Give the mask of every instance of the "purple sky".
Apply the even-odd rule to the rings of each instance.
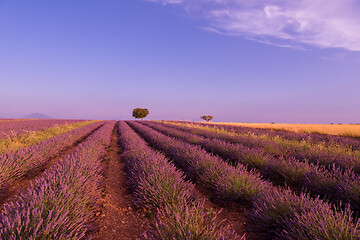
[[[301,0],[297,1],[277,0],[151,0],[31,0],[0,0],[0,117],[21,117],[34,112],[39,112],[55,118],[130,119],[133,108],[144,107],[150,110],[149,119],[200,120],[200,115],[213,115],[215,121],[312,123],[360,123],[360,2],[356,0]]]

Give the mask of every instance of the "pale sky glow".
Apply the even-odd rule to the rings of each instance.
[[[360,123],[360,0],[170,0],[0,0],[0,118],[19,118],[32,113],[40,113],[56,118],[99,119],[132,119],[132,110],[137,107],[148,108],[150,112],[148,119],[200,120],[201,115],[214,115],[213,121],[297,123]]]
[[[213,30],[219,33],[235,35],[257,39],[270,44],[281,46],[291,46],[298,47],[299,44],[303,44],[323,48],[342,48],[352,51],[360,51],[360,5],[358,0],[300,0],[296,1],[282,0],[260,0],[258,1],[246,0],[159,0],[152,0],[150,1],[165,4],[175,4],[183,8],[191,15],[196,15],[207,19],[209,25],[206,29]]]

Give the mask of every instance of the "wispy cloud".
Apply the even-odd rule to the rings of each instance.
[[[208,19],[208,25],[203,29],[218,33],[243,36],[249,39],[252,39],[273,45],[289,47],[302,48],[300,45],[304,45],[315,46],[321,48],[343,48],[352,51],[360,51],[360,1],[356,0],[298,0],[296,1],[284,0],[176,0],[147,0],[150,1],[165,4],[175,4],[185,9],[188,13]]]

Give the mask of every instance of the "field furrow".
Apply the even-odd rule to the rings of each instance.
[[[84,121],[85,120],[58,120],[47,119],[43,120],[20,120],[14,121],[16,120],[4,121],[0,122],[0,139],[5,138],[10,138],[17,137],[23,134],[28,134],[26,133],[32,132],[41,131],[51,127],[77,123]]]
[[[265,153],[263,149],[255,148],[249,148],[243,145],[230,143],[218,138],[206,138],[192,133],[181,127],[172,125],[164,125],[159,123],[147,122],[144,124],[166,135],[180,139],[189,143],[198,145],[210,152],[218,155],[232,164],[236,165],[240,163],[247,166],[250,169],[257,169],[263,177],[270,180],[277,185],[288,186],[299,193],[305,189],[314,197],[320,196],[324,199],[338,205],[341,203],[350,204],[350,208],[354,211],[357,217],[360,212],[360,177],[351,171],[342,171],[339,169],[333,169],[333,171],[329,171],[323,167],[313,164],[307,162],[303,162],[293,158],[276,158],[273,156]]]
[[[250,127],[242,126],[238,126],[230,124],[224,124],[202,123],[190,123],[196,126],[204,126],[226,131],[232,132],[240,134],[251,135],[255,135],[259,137],[266,137],[272,139],[280,138],[290,140],[301,141],[305,141],[311,144],[317,144],[338,145],[350,148],[354,150],[360,150],[360,141],[359,137],[352,137],[326,134],[324,133],[316,133],[316,128],[312,131],[308,132],[296,132],[288,130],[281,129],[261,128]],[[343,135],[354,135],[348,129],[348,132],[344,131]],[[177,123],[182,123],[181,121]],[[318,127],[321,128],[321,126]]]
[[[154,228],[143,236],[148,239],[240,239],[237,235],[222,224],[216,221],[216,213],[207,212],[204,207],[202,200],[193,197],[193,193],[194,185],[186,181],[182,173],[161,154],[152,150],[125,122],[119,122],[119,140],[124,152],[122,156],[125,162],[125,166],[128,185],[133,195],[134,203],[137,206],[145,209],[148,214],[154,214]]]
[[[3,211],[0,214],[0,239],[81,239],[85,238],[93,216],[93,209],[94,205],[99,199],[101,192],[100,184],[102,180],[100,164],[105,152],[105,146],[109,145],[111,135],[115,122],[109,122],[104,125],[82,143],[70,154],[48,171],[30,187],[20,194],[16,201],[5,204]]]
[[[111,145],[107,148],[106,155],[101,164],[104,179],[103,180],[102,197],[101,195],[99,206],[95,211],[95,217],[93,226],[94,232],[91,237],[98,240],[110,239],[113,240],[129,240],[140,239],[141,235],[149,229],[150,229],[149,222],[145,215],[144,209],[137,209],[133,207],[131,194],[130,194],[126,185],[126,175],[124,169],[124,162],[120,156],[121,152],[122,152],[119,146],[118,128],[118,124],[116,124],[112,135]]]
[[[12,199],[16,198],[19,193],[30,186],[32,182],[43,175],[45,171],[49,169],[57,163],[58,161],[63,159],[67,155],[73,151],[77,146],[83,142],[97,130],[101,126],[99,126],[88,133],[79,139],[74,142],[71,146],[68,146],[61,150],[55,155],[51,157],[42,164],[28,170],[22,177],[10,180],[6,186],[6,188],[3,188],[0,192],[0,208],[7,202],[12,200]]]
[[[307,161],[316,164],[323,165],[331,171],[335,165],[346,171],[350,169],[351,170],[358,174],[360,173],[360,151],[353,151],[346,148],[335,146],[311,145],[304,141],[298,141],[284,142],[277,139],[273,140],[265,139],[251,135],[241,135],[221,130],[217,130],[213,128],[199,127],[191,127],[191,125],[185,124],[177,124],[178,127],[195,134],[210,138],[214,138],[224,140],[233,143],[241,144],[247,147],[263,149],[264,152],[275,156],[288,157],[288,158],[292,157],[301,161]]]
[[[250,210],[247,216],[249,225],[247,230],[261,239],[271,239],[275,238],[290,239],[357,239],[359,236],[359,225],[352,219],[350,210],[341,211],[343,210],[334,211],[333,206],[318,199],[312,199],[307,194],[295,195],[290,191],[275,187],[268,182],[261,179],[260,175],[252,171],[249,172],[243,165],[239,164],[235,167],[208,153],[199,147],[166,136],[150,128],[135,122],[128,123],[152,146],[162,151],[169,157],[174,160],[175,164],[185,172],[187,176],[211,191],[213,197],[224,202],[233,202],[243,206],[247,206]]]
[[[77,143],[80,140],[91,133],[105,123],[103,122],[96,122],[89,125],[79,128],[29,147],[21,149],[15,152],[0,154],[0,193],[4,193],[9,186],[15,181],[22,178],[26,175],[43,167],[50,159],[59,155],[63,151]]]
[[[56,125],[52,127],[37,131],[30,131],[25,134],[20,135],[6,138],[0,139],[0,154],[14,152],[20,149],[31,146],[44,141],[63,134],[77,128],[83,127],[97,121],[81,121],[74,123],[70,124]]]

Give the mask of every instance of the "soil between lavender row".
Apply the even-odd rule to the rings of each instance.
[[[0,212],[3,205],[7,202],[14,200],[20,192],[28,188],[37,179],[41,177],[45,171],[49,169],[71,152],[79,145],[82,143],[97,130],[102,126],[102,125],[92,130],[90,133],[89,133],[80,139],[74,142],[71,146],[67,147],[61,151],[55,156],[51,157],[46,163],[41,166],[31,170],[21,179],[18,180],[6,188],[0,191]]]
[[[149,221],[141,210],[133,208],[131,202],[131,195],[127,190],[124,168],[124,164],[122,161],[120,156],[121,150],[118,144],[117,126],[115,126],[110,147],[103,163],[102,162],[104,181],[103,195],[99,203],[99,207],[95,213],[95,220],[94,225],[96,230],[93,236],[95,239],[102,240],[106,239],[119,240],[129,240],[140,239],[141,235],[150,228]]]

